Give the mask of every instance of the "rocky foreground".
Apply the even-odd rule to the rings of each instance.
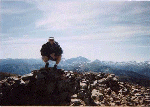
[[[57,71],[53,71],[50,67],[49,69],[45,69],[35,70],[33,71],[29,74],[21,76],[13,76],[5,78],[5,79],[0,81],[0,104],[3,105],[46,105],[53,106],[51,105],[59,106],[63,105],[64,106],[121,106],[119,105],[126,106],[150,106],[150,88],[128,83],[126,82],[119,82],[117,77],[113,74],[97,73],[90,72],[86,73],[78,73],[70,71],[67,71],[59,69]]]

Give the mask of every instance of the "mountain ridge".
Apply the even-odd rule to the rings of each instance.
[[[120,62],[105,61],[101,61],[97,59],[95,61],[91,61],[84,57],[80,56],[76,58],[67,59],[63,59],[58,66],[59,69],[71,70],[77,72],[87,72],[91,71],[98,72],[113,73],[118,76],[127,78],[124,80],[128,80],[128,79],[133,81],[132,78],[134,78],[134,80],[138,80],[139,81],[142,79],[150,80],[150,66],[149,61],[142,62],[138,63],[136,61],[122,62],[118,63]],[[42,62],[42,59],[4,59],[0,61],[0,72],[5,72],[22,75],[26,74],[35,69],[39,69],[43,67],[44,67],[44,62]],[[52,61],[50,61],[50,66],[51,68],[54,64],[54,62]]]

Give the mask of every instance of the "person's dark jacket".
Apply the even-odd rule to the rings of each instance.
[[[63,52],[63,50],[62,49],[58,43],[58,42],[55,41],[53,45],[53,47],[50,43],[50,42],[45,43],[47,44],[42,45],[42,47],[40,51],[42,56],[46,56],[48,57],[51,55],[49,54],[55,53],[55,56],[58,56],[62,54]]]

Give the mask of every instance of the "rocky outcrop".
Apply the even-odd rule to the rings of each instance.
[[[71,100],[71,95],[73,95],[75,93],[78,86],[75,80],[75,77],[73,73],[68,71],[67,73],[60,69],[56,71],[52,71],[54,70],[50,68],[48,69],[43,69],[32,71],[32,73],[18,77],[8,77],[8,78],[1,81],[0,86],[0,104],[3,105],[69,105]]]
[[[8,77],[13,76],[19,76],[17,74],[13,74],[5,72],[0,72],[0,81]]]
[[[0,82],[0,104],[3,105],[50,105],[48,106],[54,105],[61,106],[59,105],[68,106],[121,106],[119,105],[126,106],[150,106],[150,88],[141,86],[135,84],[131,84],[126,82],[119,82],[118,77],[117,77],[113,74],[100,73],[88,72],[84,73],[80,73],[58,69],[57,71],[52,71],[54,70],[50,68],[48,69],[33,70],[30,74],[16,77],[9,77],[1,81]]]
[[[131,84],[124,82],[119,82],[117,77],[113,74],[97,73],[86,73],[81,77],[80,84],[80,90],[78,90],[78,93],[72,96],[76,96],[76,98],[72,97],[73,99],[77,99],[78,103],[71,102],[73,106],[78,105],[80,101],[80,105],[87,106],[91,105],[96,106],[142,106],[150,106],[150,88],[143,87],[135,84]]]

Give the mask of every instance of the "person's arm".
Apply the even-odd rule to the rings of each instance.
[[[63,52],[62,48],[60,47],[61,46],[57,47],[57,50],[55,54],[56,56],[60,56]]]
[[[57,43],[59,42],[55,42],[56,47],[55,48],[55,56],[60,56],[63,52],[63,51],[59,44]]]
[[[46,44],[42,45],[42,47],[40,51],[42,56],[47,56],[47,51]]]

